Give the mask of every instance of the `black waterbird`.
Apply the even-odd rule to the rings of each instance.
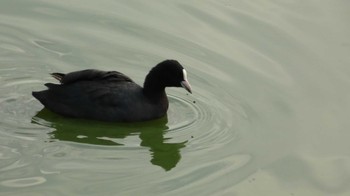
[[[127,76],[117,71],[103,71],[91,69],[73,72],[67,74],[59,73],[50,74],[62,84],[45,83],[47,90],[32,93],[34,97],[40,101],[47,109],[64,116],[105,121],[126,122],[133,122],[150,120],[159,118],[165,116],[169,105],[167,96],[165,92],[166,87],[184,87],[188,92],[192,93],[191,87],[187,78],[187,72],[179,62],[175,60],[165,60],[151,69],[145,79],[143,87],[140,86]]]

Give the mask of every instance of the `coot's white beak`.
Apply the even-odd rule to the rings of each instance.
[[[192,94],[192,92],[190,84],[188,81],[187,77],[187,73],[185,69],[183,69],[183,75],[184,79],[181,83],[181,86],[187,90],[188,92]]]

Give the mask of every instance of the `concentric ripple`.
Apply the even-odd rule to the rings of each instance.
[[[204,149],[228,143],[235,139],[237,130],[233,126],[233,121],[238,119],[238,114],[226,107],[214,97],[210,97],[210,94],[204,90],[195,88],[195,92],[193,95],[185,96],[169,94],[170,106],[168,113],[168,119],[169,133],[170,137],[179,140],[187,138],[189,141],[188,146],[191,146],[192,150]]]

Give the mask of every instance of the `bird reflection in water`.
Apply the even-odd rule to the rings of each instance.
[[[185,145],[186,141],[179,143],[166,143],[166,140],[171,138],[164,138],[164,134],[170,129],[166,126],[168,121],[166,116],[160,119],[145,122],[135,123],[112,123],[95,121],[91,121],[80,119],[74,119],[63,117],[53,113],[46,109],[40,111],[33,117],[32,122],[33,123],[53,128],[55,130],[49,133],[51,140],[66,141],[96,145],[121,146],[123,144],[116,141],[132,135],[138,135],[141,140],[140,146],[147,147],[151,153],[151,162],[153,165],[157,165],[168,171],[175,167],[181,158],[180,149],[186,146]]]

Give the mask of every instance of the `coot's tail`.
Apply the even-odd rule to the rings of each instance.
[[[47,95],[47,90],[43,90],[45,91],[40,91],[32,92],[32,95],[38,100],[45,106],[46,105]]]
[[[59,84],[47,83],[45,84],[44,84],[47,88],[48,86],[48,90],[47,90],[32,92],[32,95],[38,100],[45,106],[47,106],[47,105],[49,101],[49,99],[52,99],[51,93],[50,93],[53,88],[54,91],[57,87],[61,86]]]

